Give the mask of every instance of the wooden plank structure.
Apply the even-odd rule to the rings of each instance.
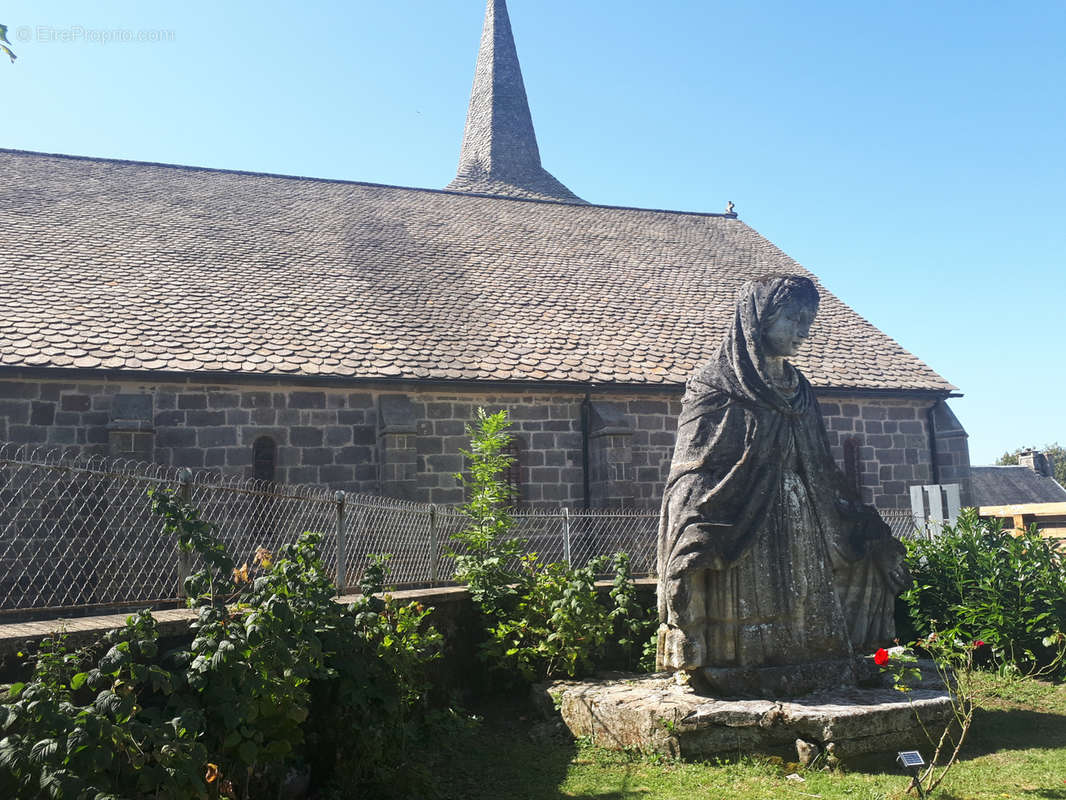
[[[1025,532],[1031,524],[1035,524],[1042,537],[1062,540],[1066,540],[1066,502],[1046,503],[1018,504],[994,506],[981,506],[978,510],[979,516],[998,518],[1012,524],[1017,533]]]

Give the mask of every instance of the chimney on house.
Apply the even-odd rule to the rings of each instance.
[[[1053,461],[1049,456],[1034,449],[1029,449],[1020,452],[1018,456],[1020,466],[1024,466],[1045,477],[1051,477],[1053,474]]]

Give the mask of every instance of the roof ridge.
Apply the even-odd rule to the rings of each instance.
[[[738,219],[736,212],[711,212],[593,203],[581,200],[571,201],[541,197],[527,197],[448,188],[432,188],[335,178],[328,178],[312,176],[182,164],[177,163],[35,151],[0,147],[0,154],[9,154],[23,156],[37,156],[75,161],[99,162],[180,170],[315,182],[332,184],[362,186],[406,191],[469,197],[481,197],[494,200],[552,205],[563,205],[677,215]]]

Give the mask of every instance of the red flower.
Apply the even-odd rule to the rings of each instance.
[[[879,666],[884,666],[889,661],[890,655],[886,649],[881,648],[876,651],[873,662]]]
[[[976,640],[973,645],[974,649],[984,646],[985,643],[981,640]]]

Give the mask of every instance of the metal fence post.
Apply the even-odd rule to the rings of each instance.
[[[429,509],[430,525],[430,581],[435,585],[438,581],[439,538],[438,525],[438,509],[436,504],[431,504]]]
[[[178,556],[178,577],[177,595],[180,599],[186,597],[184,583],[191,573],[191,553],[181,549],[179,543]],[[178,476],[180,483],[178,495],[182,502],[187,505],[191,505],[193,474],[191,469],[185,468],[180,471]]]
[[[568,566],[572,566],[571,551],[571,543],[570,516],[568,507],[563,506],[560,510],[561,512],[563,538],[564,558]]]
[[[346,569],[346,552],[347,548],[345,524],[345,492],[340,490],[335,493],[334,498],[336,505],[336,586],[338,596],[344,594],[347,582]]]

